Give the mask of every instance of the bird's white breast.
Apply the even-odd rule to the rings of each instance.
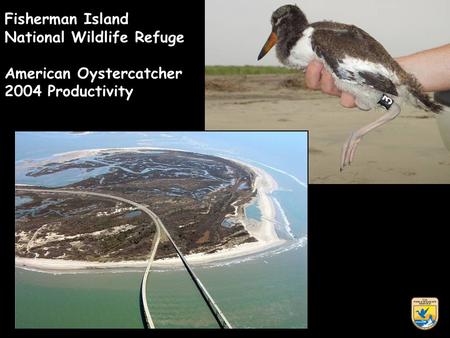
[[[316,54],[314,52],[312,48],[311,41],[311,36],[314,30],[313,26],[304,30],[303,35],[294,46],[291,50],[289,57],[286,60],[286,65],[290,67],[297,68],[306,68],[309,63],[316,58]]]

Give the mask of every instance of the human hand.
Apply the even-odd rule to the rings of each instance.
[[[335,85],[334,80],[331,74],[326,70],[321,62],[317,61],[312,61],[306,69],[305,78],[307,87],[316,90],[320,90],[324,93],[331,95],[340,97],[340,101],[341,105],[347,108],[351,108],[356,107],[355,100],[354,96],[346,92],[340,91]]]

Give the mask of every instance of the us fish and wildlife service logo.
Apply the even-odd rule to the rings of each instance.
[[[436,324],[438,320],[439,315],[438,308],[438,298],[419,298],[413,298],[411,303],[412,317],[413,322],[416,327],[423,330],[427,330],[433,328]]]

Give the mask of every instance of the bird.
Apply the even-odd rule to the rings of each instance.
[[[272,30],[257,59],[261,60],[276,44],[276,56],[282,64],[291,68],[305,69],[311,61],[316,60],[322,62],[325,68],[332,76],[338,89],[348,92],[354,96],[357,107],[366,111],[382,106],[386,111],[380,118],[352,133],[342,147],[340,166],[340,171],[351,164],[354,158],[357,146],[365,135],[375,129],[396,118],[401,112],[401,103],[407,102],[426,111],[438,113],[444,108],[430,99],[429,95],[425,93],[419,81],[411,74],[405,71],[376,39],[357,26],[330,21],[324,21],[309,23],[305,15],[297,5],[284,5],[275,10],[271,17]]]
[[[426,309],[426,311],[423,307],[420,311],[416,310],[416,311],[419,315],[420,317],[425,319],[426,317],[426,313],[428,312],[429,308]]]

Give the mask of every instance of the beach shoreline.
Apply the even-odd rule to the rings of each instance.
[[[23,269],[37,272],[58,274],[71,273],[108,272],[127,272],[127,270],[135,271],[137,269],[143,272],[148,264],[148,260],[134,261],[104,262],[89,261],[81,261],[58,259],[32,258],[16,257],[15,258],[15,267]],[[232,248],[223,249],[211,254],[197,253],[184,256],[191,266],[204,266],[216,263],[226,262],[230,262],[234,260],[259,254],[282,247],[286,242],[284,239],[262,245],[257,242],[245,243]],[[159,270],[177,270],[183,267],[183,264],[178,257],[155,260],[152,265],[152,269]]]
[[[255,175],[253,189],[257,191],[256,202],[262,216],[260,222],[249,222],[243,211],[239,214],[237,205],[233,216],[229,215],[241,223],[249,233],[257,242],[244,243],[230,248],[225,248],[209,254],[201,253],[186,255],[187,261],[193,265],[202,265],[232,260],[257,254],[280,247],[288,241],[279,238],[275,230],[275,223],[271,221],[275,219],[276,210],[273,200],[269,195],[278,188],[278,184],[273,177],[263,170],[244,162],[230,158],[221,157],[250,169]],[[15,267],[36,271],[54,273],[71,273],[82,270],[87,272],[91,271],[133,268],[146,268],[147,260],[135,261],[103,262],[66,260],[60,259],[15,257]],[[57,159],[66,161],[70,158],[91,156],[102,151],[136,151],[140,149],[173,150],[164,148],[135,147],[131,148],[90,149],[77,151],[66,153],[52,155],[52,162]],[[155,260],[152,266],[157,269],[177,269],[182,267],[182,262],[178,257]],[[251,203],[256,203],[252,199]]]
[[[450,128],[450,112],[445,112],[439,115],[425,112],[409,105],[404,105],[400,115],[393,121],[366,135],[359,146],[353,163],[343,171],[339,171],[339,162],[343,144],[352,132],[370,123],[383,114],[382,108],[365,113],[357,108],[351,109],[342,107],[339,103],[339,98],[308,89],[304,85],[304,73],[298,72],[294,74],[244,75],[207,75],[205,79],[206,84],[205,97],[205,130],[308,130],[309,140],[309,184],[450,184],[450,138],[442,137]]]

